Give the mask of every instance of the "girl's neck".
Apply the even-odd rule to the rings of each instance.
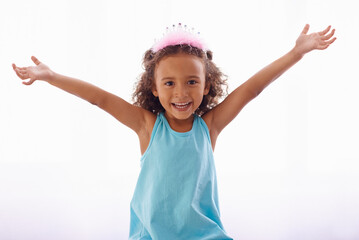
[[[192,128],[194,119],[194,115],[192,114],[189,118],[185,119],[179,119],[169,116],[165,111],[164,115],[172,130],[176,131],[177,132],[189,132]]]

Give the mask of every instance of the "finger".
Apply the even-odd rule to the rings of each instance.
[[[328,33],[331,28],[330,24],[326,29],[318,33],[321,35],[322,36]]]
[[[19,69],[18,72],[24,75],[28,74],[27,73],[27,70],[25,70]]]
[[[19,72],[19,68],[14,64],[13,65],[13,69],[17,74]]]
[[[306,24],[301,33],[302,34],[307,34],[308,31],[310,26],[309,24]]]
[[[30,85],[36,80],[31,79],[27,82],[21,82],[25,85]]]
[[[327,41],[322,41],[321,40],[320,45],[324,45],[329,44],[329,45],[333,43],[337,38],[335,37]]]
[[[329,44],[324,44],[326,45],[321,45],[316,48],[319,50],[323,50],[327,48],[328,48]]]
[[[324,42],[316,47],[318,48],[316,49],[323,50],[329,47],[336,39],[337,38],[334,38],[329,41]]]
[[[19,69],[17,66],[14,70],[18,76],[19,77],[22,79],[26,79],[29,78],[27,70]]]
[[[39,65],[41,62],[34,56],[31,57],[31,58],[33,62],[37,65]]]
[[[16,73],[20,74],[21,76],[26,77],[27,75],[27,71],[26,70],[22,70],[18,68],[17,68],[15,69],[14,69]]]
[[[19,70],[23,68],[20,68],[13,63],[12,66],[14,70]]]
[[[21,70],[25,70],[28,68],[26,67],[19,67],[14,64],[12,64],[13,69],[16,70],[16,69]]]
[[[19,78],[23,80],[27,78],[22,74],[17,71],[15,71],[15,72]]]
[[[330,44],[329,45],[333,43],[337,38],[336,37],[328,41],[326,41],[326,44]]]
[[[30,85],[31,80],[29,81],[25,82],[27,81],[21,82],[25,85]]]
[[[17,65],[13,63],[12,66],[14,70],[17,69],[21,70],[25,70],[28,68],[26,67],[21,67],[15,66]]]
[[[330,34],[326,35],[327,36],[322,36],[321,39],[323,40],[327,40],[333,37],[334,33],[335,33],[335,29],[333,29]]]

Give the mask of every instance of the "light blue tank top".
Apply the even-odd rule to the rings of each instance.
[[[162,240],[183,240],[232,239],[226,233],[220,220],[220,214],[218,202],[216,174],[209,132],[206,124],[202,118],[195,115],[192,130],[182,133],[172,130],[163,113],[159,113],[157,117],[152,133],[149,145],[141,160],[141,169],[131,204],[130,240],[145,239]]]

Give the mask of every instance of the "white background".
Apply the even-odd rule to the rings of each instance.
[[[305,24],[311,24],[310,32],[323,30],[329,24],[336,28],[338,40],[326,50],[311,52],[251,102],[222,133],[218,140],[215,152],[222,218],[226,231],[235,239],[258,240],[336,239],[345,240],[359,239],[359,136],[358,92],[359,18],[355,1],[313,0],[192,1],[109,1],[69,1],[22,0],[1,2],[0,15],[0,239],[8,240],[79,239],[98,240],[127,239],[129,228],[129,205],[140,169],[140,154],[137,136],[111,116],[85,101],[39,80],[30,86],[22,85],[10,66],[14,62],[19,66],[33,65],[29,57],[34,55],[57,72],[87,81],[130,101],[134,85],[142,70],[141,61],[144,53],[162,33],[167,26],[180,22],[199,29],[214,53],[214,61],[229,78],[230,92],[259,70],[291,49]]]

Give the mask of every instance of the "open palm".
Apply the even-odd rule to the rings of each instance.
[[[309,29],[309,25],[307,23],[300,35],[296,41],[296,48],[299,53],[303,55],[306,53],[311,51],[315,49],[322,50],[326,49],[327,47],[333,43],[336,39],[335,37],[333,38],[334,32],[335,34],[335,29],[334,29],[329,33],[331,26],[329,26],[324,30],[320,32],[310,33],[312,34],[307,34],[307,33]]]
[[[23,80],[27,79],[31,79],[28,82],[24,81],[23,84],[27,85],[31,85],[34,81],[39,80],[49,80],[51,76],[52,72],[48,66],[40,62],[36,57],[32,56],[31,58],[34,63],[36,64],[35,66],[23,67],[18,67],[14,64],[12,64],[13,68],[17,75],[17,76]]]

